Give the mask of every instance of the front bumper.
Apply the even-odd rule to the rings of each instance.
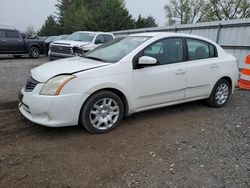
[[[56,127],[73,126],[78,124],[79,116],[82,105],[86,99],[87,99],[88,95],[82,94],[58,95],[60,96],[48,96],[40,95],[39,93],[43,85],[44,84],[38,84],[32,92],[25,92],[24,87],[21,91],[22,100],[19,104],[19,109],[22,114],[28,119],[34,123],[50,127]]]
[[[49,60],[52,61],[64,58],[73,57],[75,56],[71,54],[64,54],[52,52],[49,51],[48,56],[49,54]]]

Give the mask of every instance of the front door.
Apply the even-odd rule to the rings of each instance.
[[[171,102],[182,100],[185,98],[185,94],[187,78],[187,66],[186,62],[183,62],[183,42],[181,38],[166,38],[155,43],[146,48],[143,52],[143,56],[149,56],[157,59],[157,65],[155,65],[134,70],[134,83],[135,101],[135,105],[136,111],[152,106],[160,105]]]

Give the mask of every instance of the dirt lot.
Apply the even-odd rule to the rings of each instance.
[[[182,187],[230,187],[234,188],[239,187],[246,188],[250,187],[250,92],[238,90],[225,108],[217,109],[208,107],[202,102],[196,102],[139,113],[125,119],[120,127],[112,132],[104,135],[91,135],[80,127],[61,128],[53,129],[32,124],[21,116],[17,108],[16,95],[19,89],[25,82],[29,69],[47,61],[46,57],[39,60],[20,59],[22,60],[0,59],[1,96],[0,101],[0,187],[116,187]]]

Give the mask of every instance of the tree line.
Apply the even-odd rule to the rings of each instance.
[[[151,15],[145,18],[140,15],[138,19],[134,19],[127,9],[123,0],[58,0],[58,3],[56,4],[57,14],[49,16],[42,27],[38,33],[38,35],[43,36],[47,36],[63,34],[68,34],[79,30],[102,31],[113,31],[120,30],[141,28],[146,27],[156,27],[157,25],[154,18]]]
[[[68,34],[78,30],[105,31],[113,31],[129,29],[133,29],[151,27],[156,27],[157,25],[154,18],[151,15],[145,18],[140,15],[137,19],[133,18],[127,9],[124,0],[58,0],[56,5],[57,13],[48,17],[38,34],[46,36],[64,34]],[[250,0],[169,0],[165,7],[166,19],[166,25],[185,24],[211,21],[235,19],[246,18],[250,17]]]
[[[226,20],[246,18],[250,17],[250,0],[171,0],[165,7],[166,16],[167,20],[167,25],[184,24],[196,23],[201,22],[208,22],[213,21]]]

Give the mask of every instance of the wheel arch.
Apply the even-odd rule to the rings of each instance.
[[[129,103],[127,98],[123,92],[118,89],[110,87],[105,88],[99,89],[95,91],[88,96],[88,97],[83,104],[83,106],[84,106],[88,99],[93,95],[99,92],[105,91],[109,91],[114,93],[121,99],[124,106],[124,114],[125,116],[128,115],[129,107]]]
[[[39,53],[41,49],[40,45],[36,44],[37,43],[33,43],[28,46],[28,51],[29,51],[31,47],[37,47],[39,49]]]

